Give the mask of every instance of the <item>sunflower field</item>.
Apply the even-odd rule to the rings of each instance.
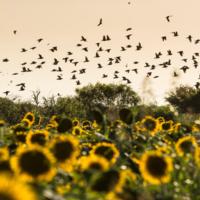
[[[33,112],[28,112],[16,125],[8,125],[4,120],[0,120],[0,200],[166,200],[176,199],[185,200],[200,200],[200,124],[198,118],[187,126],[177,120],[170,120],[160,116],[158,117],[147,115],[140,120],[135,120],[132,111],[126,108],[119,110],[119,119],[111,121],[107,120],[106,116],[97,111],[93,115],[93,120],[89,119],[82,120],[75,118],[72,119],[64,115],[54,115],[47,120]]]

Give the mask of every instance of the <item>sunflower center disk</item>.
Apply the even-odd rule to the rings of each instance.
[[[20,159],[20,165],[22,169],[22,171],[24,171],[29,174],[35,177],[36,177],[49,171],[50,167],[50,163],[48,159],[46,157],[42,152],[34,151],[30,151],[23,154]]]
[[[157,177],[163,177],[161,176],[165,175],[167,166],[167,164],[163,158],[157,157],[155,156],[154,158],[153,156],[149,158],[147,162],[147,168],[151,175]]]
[[[55,144],[54,149],[54,155],[57,159],[58,160],[62,162],[71,157],[74,150],[73,146],[70,142],[66,141],[62,142],[59,142]]]

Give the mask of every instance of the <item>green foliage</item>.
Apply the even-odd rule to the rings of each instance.
[[[164,117],[166,121],[167,120],[171,120],[176,121],[176,117],[174,113],[170,110],[169,106],[165,106],[149,105],[140,105],[138,106],[133,108],[133,114],[135,118],[135,121],[138,121],[145,117],[146,115],[150,115],[154,117],[155,118],[160,117]]]
[[[170,92],[166,98],[167,102],[176,107],[180,112],[185,113],[200,113],[200,90],[189,86],[182,86],[178,87],[173,91]]]
[[[90,110],[95,107],[99,107],[101,109],[105,109],[109,107],[115,106],[119,107],[128,106],[133,106],[137,105],[140,101],[139,97],[129,86],[121,84],[120,85],[112,84],[105,84],[97,83],[94,85],[91,84],[89,85],[77,90],[76,89],[77,97],[81,103],[82,102],[85,106],[86,110]]]

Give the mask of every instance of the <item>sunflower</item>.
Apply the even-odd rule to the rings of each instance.
[[[26,143],[27,132],[17,132],[15,135],[16,143],[19,144]]]
[[[67,135],[58,135],[60,136],[56,136],[50,143],[50,148],[53,154],[56,159],[59,166],[60,167],[66,171],[70,171],[72,170],[72,166],[76,160],[80,152],[79,147],[79,141],[75,138],[73,136]]]
[[[61,118],[58,123],[57,127],[56,127],[58,132],[60,133],[64,133],[70,130],[73,126],[71,119],[64,117],[65,118]]]
[[[107,193],[112,192],[117,192],[121,191],[124,182],[123,178],[124,178],[119,171],[112,169],[109,170],[104,172],[103,172],[94,177],[94,178],[91,182],[91,189],[94,191],[99,192],[103,192]]]
[[[8,160],[9,158],[9,151],[7,147],[1,147],[0,150],[0,160]]]
[[[35,119],[35,117],[33,113],[31,112],[29,112],[25,114],[24,118],[29,120],[30,122],[34,123]]]
[[[161,131],[166,131],[164,132],[172,133],[173,131],[173,122],[174,121],[170,120],[168,121],[167,121],[160,123],[160,127]]]
[[[193,124],[192,127],[192,132],[200,132],[200,128],[199,124]]]
[[[175,133],[176,133],[180,132],[181,128],[181,123],[177,123],[173,125],[173,129]]]
[[[162,153],[161,153],[157,151],[148,151],[142,155],[140,163],[140,171],[144,180],[145,180],[152,184],[160,184],[169,182],[171,177],[170,174],[170,173],[173,169],[172,159],[169,157],[163,156]]]
[[[3,127],[5,125],[5,121],[4,120],[0,120],[0,127]]]
[[[142,130],[144,131],[148,131],[153,137],[156,133],[156,131],[157,133],[159,129],[159,125],[158,120],[157,120],[151,116],[145,116],[144,120],[143,118],[140,125],[142,126]]]
[[[43,146],[45,145],[49,138],[49,132],[45,130],[36,130],[34,131],[30,131],[27,136],[26,141],[27,144],[30,145],[35,145],[35,144]]]
[[[77,126],[73,127],[72,131],[72,135],[73,135],[77,136],[82,134],[83,131],[81,127]]]
[[[160,123],[166,122],[165,121],[164,117],[160,117],[162,116],[159,117],[155,119],[158,120],[159,124]]]
[[[61,117],[57,115],[53,115],[50,119],[49,123],[56,123],[58,126],[58,124],[61,119]]]
[[[56,173],[56,169],[54,167],[55,159],[51,153],[45,148],[44,148],[37,146],[31,146],[27,148],[23,146],[22,146],[18,148],[15,156],[11,158],[11,167],[15,173],[24,179],[30,181],[35,181],[33,180],[40,181],[50,181],[54,177]]]
[[[105,158],[112,164],[114,164],[119,156],[119,152],[115,145],[112,143],[100,142],[102,143],[97,143],[93,148],[91,151],[91,154],[93,154],[104,157]]]
[[[1,174],[0,179],[0,199],[3,200],[39,200],[39,199],[36,194],[31,187],[30,187],[24,183],[20,182],[19,180],[15,178],[15,179],[9,176],[6,176]]]
[[[79,126],[80,124],[79,120],[77,119],[73,119],[72,122],[73,126],[76,127],[74,126]]]
[[[10,164],[9,159],[9,151],[7,147],[3,147],[1,148],[0,149],[0,172],[6,172],[4,171],[8,172],[11,172]]]
[[[134,182],[136,179],[136,175],[132,172],[133,171],[127,168],[126,169],[122,169],[121,172],[121,176],[123,177],[124,183],[127,182]]]
[[[199,168],[200,166],[200,147],[198,147],[197,149],[196,147],[194,158],[195,156],[195,161]]]
[[[28,118],[23,118],[20,123],[21,124],[23,124],[21,125],[27,128],[30,128],[32,126],[32,122],[27,119]]]
[[[82,122],[82,126],[83,130],[90,130],[92,126],[91,122],[89,120],[85,120]]]
[[[14,133],[23,132],[24,132],[28,131],[28,127],[25,127],[23,124],[19,123],[15,125],[10,128],[12,129]]]
[[[0,173],[8,173],[6,174],[10,173],[11,175],[12,171],[10,164],[10,160],[9,159],[7,160],[0,160]]]
[[[176,150],[178,155],[181,156],[182,156],[188,153],[194,153],[198,145],[197,144],[196,139],[192,136],[185,136],[181,138],[180,138],[175,145]]]
[[[99,156],[93,155],[89,155],[91,156],[84,156],[79,159],[80,167],[81,171],[104,171],[108,170],[109,166],[109,162],[104,158]]]
[[[56,129],[57,125],[56,121],[55,123],[51,122],[52,123],[48,123],[45,127],[45,130],[50,131],[48,130]]]

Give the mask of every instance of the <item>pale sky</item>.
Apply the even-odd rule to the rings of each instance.
[[[71,71],[86,68],[86,74],[76,74],[82,86],[98,81],[105,83],[126,83],[122,80],[122,76],[126,76],[131,82],[130,86],[143,97],[145,96],[144,100],[156,101],[162,104],[166,92],[180,84],[185,84],[194,85],[198,80],[200,72],[199,67],[195,70],[192,60],[192,56],[195,52],[199,52],[200,43],[195,45],[194,41],[200,38],[200,11],[200,0],[130,0],[130,4],[128,4],[129,0],[0,0],[0,81],[1,85],[0,90],[0,96],[5,96],[4,91],[10,91],[8,97],[12,98],[16,96],[26,99],[30,97],[32,91],[40,89],[43,96],[49,96],[59,93],[63,95],[69,95],[74,94],[74,90],[77,86],[75,81],[71,79],[72,75]],[[100,58],[94,58],[97,49],[96,42],[100,42],[103,49],[111,48],[111,53],[100,52]],[[69,58],[79,62],[76,67],[68,62],[64,63],[62,58],[67,56],[68,51],[74,52]],[[151,71],[150,68],[143,68],[146,62],[156,65],[156,69],[152,71],[152,75],[149,79],[145,78],[147,72]],[[118,64],[108,65],[108,58],[113,58],[117,56],[121,56],[121,63]],[[38,60],[38,54],[42,54],[46,62],[41,69],[34,68],[43,60]],[[23,62],[27,62],[26,67],[30,68],[32,72],[21,73]],[[159,64],[168,60],[171,59],[171,65],[167,68],[162,68]],[[26,85],[25,91],[20,91],[16,85],[24,81]],[[106,42],[101,42],[103,35],[110,35],[111,41]],[[184,65],[190,67],[186,74],[179,70]],[[51,72],[52,68],[62,67],[63,72]],[[113,79],[115,69],[120,72],[119,79]],[[133,47],[122,52],[120,47],[131,45]],[[58,51],[53,53],[48,50],[54,46],[58,46]],[[139,51],[136,51],[136,45],[140,42],[143,48]],[[162,52],[160,59],[154,59],[156,52]],[[56,58],[60,61],[57,66],[52,65],[54,58]],[[138,68],[138,75],[133,70],[128,73],[124,70]],[[173,78],[172,74],[175,70],[180,76],[177,78]],[[171,33],[178,30],[179,36],[175,38]],[[192,44],[185,38],[189,35],[192,35]],[[176,53],[181,50],[185,51],[183,57]],[[173,56],[167,56],[167,50],[172,50]],[[84,63],[85,55],[89,58],[90,63]],[[87,42],[80,41],[82,35],[87,38]],[[165,17],[172,14],[169,24]],[[99,19],[103,18],[103,24],[98,27]],[[161,36],[167,36],[167,41],[162,42]],[[96,68],[98,63],[102,63],[103,69]],[[56,80],[59,74],[62,74],[63,80]],[[2,62],[3,58],[9,58],[9,63]],[[132,34],[131,39],[126,39],[126,34]],[[21,54],[21,48],[27,49],[27,52]],[[108,78],[102,80],[102,74],[108,75]],[[88,53],[81,49],[88,46]],[[40,38],[44,39],[40,44],[36,41]],[[29,65],[33,61],[37,61],[37,65]],[[126,32],[128,27],[132,27],[132,31]],[[76,47],[77,43],[81,43],[83,47]],[[13,35],[13,30],[17,30],[17,34]],[[34,46],[38,47],[34,50],[29,49]],[[181,60],[187,58],[187,63]],[[137,60],[139,64],[132,64]],[[18,75],[12,75],[15,71]],[[157,79],[152,77],[159,75]],[[200,62],[198,56],[196,61]]]

